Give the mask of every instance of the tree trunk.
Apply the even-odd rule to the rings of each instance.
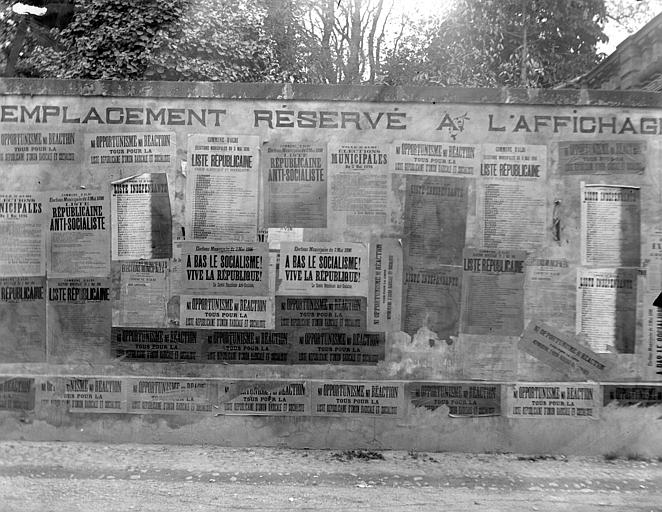
[[[361,79],[360,72],[360,64],[361,30],[361,8],[362,0],[353,0],[351,7],[351,14],[348,63],[347,72],[345,79],[346,83],[360,83]]]

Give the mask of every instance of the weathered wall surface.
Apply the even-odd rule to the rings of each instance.
[[[660,154],[662,106],[658,95],[571,91],[467,90],[3,80],[0,84],[0,399],[3,437],[19,437],[309,446],[604,453],[616,450],[655,454],[660,451],[659,405],[662,400],[662,333],[655,299],[662,289]]]

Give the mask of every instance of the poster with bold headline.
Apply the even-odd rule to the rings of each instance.
[[[399,418],[404,414],[404,387],[402,383],[390,381],[348,381],[326,380],[310,380],[311,392],[312,412],[313,416],[325,416]]]
[[[323,228],[327,227],[327,166],[325,146],[306,142],[296,143],[269,143],[265,145],[263,162],[265,199],[264,219],[266,227]]]
[[[176,134],[172,132],[156,132],[99,133],[88,133],[84,135],[85,161],[87,168],[93,172],[98,169],[110,172],[113,178],[121,178],[134,174],[147,171],[152,172],[160,171],[164,172],[173,169],[176,163]],[[113,113],[119,116],[121,112]]]
[[[0,192],[0,276],[30,276],[45,275],[46,257],[45,253],[47,208],[45,193]]]
[[[157,362],[203,362],[204,342],[202,331],[187,329],[170,328],[172,329],[113,327],[111,337],[111,356],[116,359],[128,361]]]
[[[26,277],[0,277],[0,326],[2,326],[2,336],[0,340],[0,351],[2,361],[6,363],[15,362],[46,362],[46,288],[45,277],[41,276]]]
[[[110,211],[108,197],[104,192],[91,190],[51,193],[48,200],[49,220],[48,237],[47,268],[49,277],[86,276],[106,276],[110,274],[110,227],[109,223]]]
[[[236,243],[190,242],[182,242],[182,260],[180,281],[182,290],[186,292],[201,292],[217,295],[266,295],[269,291],[269,270],[268,245],[264,243]]]
[[[70,362],[74,361],[97,362],[107,361],[109,356],[108,342],[111,328],[112,314],[110,295],[110,278],[80,277],[78,278],[56,278],[47,280],[48,291],[47,312],[47,342],[49,361],[58,362]]]
[[[217,383],[209,380],[201,379],[172,379],[141,377],[135,377],[126,379],[127,391],[127,412],[133,414],[160,414],[184,416],[201,415],[210,415],[217,392]]]
[[[37,380],[36,400],[39,408],[43,411],[54,408],[73,413],[97,413],[102,414],[127,412],[126,387],[126,379],[114,377],[44,377]]]
[[[335,242],[301,243],[281,242],[279,277],[282,281],[278,290],[278,295],[325,295],[368,296],[369,266],[369,249],[368,244]]]
[[[268,416],[310,416],[310,385],[309,381],[293,380],[237,380],[219,383],[217,403],[213,410],[216,415],[245,415]]]
[[[499,416],[501,412],[501,384],[478,383],[436,382],[407,382],[404,389],[413,408],[423,408],[434,411],[446,405],[449,417],[466,417]]]
[[[188,295],[180,295],[180,325],[185,328],[208,329],[272,329],[274,325],[273,299],[269,297],[251,296],[252,297],[235,296]]]
[[[208,240],[253,242],[257,240],[258,214],[259,167],[259,136],[235,135],[188,134],[188,144],[186,192],[187,237],[196,240]]]
[[[534,383],[527,383],[507,384],[506,389],[506,415],[511,418],[580,420],[593,419],[598,419],[601,407],[599,386],[594,384],[538,382]]]

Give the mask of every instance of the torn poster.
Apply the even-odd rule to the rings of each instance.
[[[319,416],[387,417],[396,418],[402,416],[404,412],[404,386],[402,382],[386,381],[344,381],[327,380],[323,381],[310,381],[312,415]]]
[[[0,410],[11,410],[32,411],[35,407],[35,379],[23,377],[2,377],[0,380]]]
[[[434,269],[427,270],[414,268],[406,268],[404,274],[404,294],[403,303],[404,331],[413,336],[420,328],[424,327],[436,333],[439,339],[450,340],[452,336],[458,336],[461,306],[462,274],[462,267],[440,266]]]
[[[118,413],[127,412],[126,387],[126,380],[122,378],[104,377],[48,377],[39,379],[36,396],[38,404],[40,408],[58,407],[72,413]]]
[[[45,277],[41,276],[31,277],[5,277],[0,279],[0,350],[3,362],[46,362],[46,300]]]
[[[268,227],[326,228],[327,224],[327,163],[325,146],[307,143],[279,143],[265,145],[264,172],[265,207],[264,214],[264,223]]]
[[[636,320],[637,270],[620,268],[616,269],[597,269],[579,268],[577,275],[577,333],[581,333],[585,341],[593,351],[600,353],[614,352],[621,353],[634,353],[636,337]]]
[[[590,380],[603,380],[610,366],[608,362],[588,348],[581,345],[572,337],[541,322],[534,320],[528,324],[519,341],[518,348],[571,378],[581,375]]]
[[[43,193],[5,192],[0,192],[0,276],[26,276],[45,275],[46,261],[45,251],[46,243],[46,234],[45,225],[47,204]]]
[[[465,244],[465,238],[470,180],[460,178],[437,176],[406,176],[406,185],[404,215],[404,243],[407,265],[421,267],[434,267],[438,265],[460,265]]]
[[[369,249],[368,244],[357,243],[313,242],[296,243],[290,242],[281,242],[279,277],[283,280],[278,291],[278,295],[321,295],[368,296],[369,266]]]
[[[80,277],[78,278],[60,278],[48,279],[47,326],[47,346],[50,360],[57,362],[83,361],[87,362],[108,361],[109,343],[112,313],[110,297],[110,280],[106,278]]]
[[[524,311],[525,325],[534,319],[548,323],[571,335],[575,334],[576,290],[576,270],[567,259],[543,255],[527,259],[525,272]]]
[[[640,229],[641,196],[639,187],[608,185],[599,185],[581,183],[581,257],[583,265],[615,267],[636,267],[641,265]]]
[[[252,415],[275,416],[307,416],[311,415],[309,382],[298,380],[287,381],[277,380],[238,380],[219,383],[217,403],[212,411],[219,415]]]
[[[110,228],[108,221],[110,215],[108,198],[103,192],[94,190],[84,190],[58,193],[50,195],[48,209],[50,214],[48,235],[47,268],[49,277],[84,276],[110,276]]]
[[[497,416],[501,415],[501,385],[497,384],[441,382],[406,382],[405,390],[411,404],[414,408],[423,407],[432,411],[446,405],[449,417],[466,417]]]
[[[519,336],[523,329],[524,284],[526,251],[501,251],[467,248],[464,252],[464,260],[462,290],[461,332],[471,334]]]
[[[547,151],[545,145],[508,145],[484,144],[477,198],[477,212],[482,246],[491,249],[531,250],[540,247],[545,241],[547,231],[546,222]]]
[[[151,260],[123,261],[117,265],[119,269],[119,295],[118,300],[113,309],[113,325],[126,326],[165,327],[167,320],[168,280],[168,259]]]
[[[186,184],[186,195],[187,237],[198,240],[215,240],[252,242],[257,240],[259,176],[259,137],[243,135],[223,135],[195,134],[188,137],[188,174]]]
[[[129,361],[158,362],[203,362],[204,343],[202,331],[186,329],[157,329],[113,327],[111,338],[111,357]]]
[[[165,173],[147,173],[112,182],[111,189],[112,260],[128,260],[170,258],[172,254],[172,222],[167,177]]]
[[[202,379],[167,379],[159,378],[138,377],[126,379],[128,413],[139,414],[173,414],[183,416],[203,414],[210,414],[217,394],[218,382]]]

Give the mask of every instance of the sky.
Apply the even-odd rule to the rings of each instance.
[[[608,55],[612,53],[622,41],[626,39],[632,33],[629,33],[615,22],[611,21],[605,25],[605,34],[609,37],[609,41],[610,42],[598,45],[598,51],[603,52]],[[630,0],[630,3],[635,3],[638,1],[649,3],[650,13],[649,17],[635,29],[638,30],[644,26],[651,19],[662,12],[662,0]]]

